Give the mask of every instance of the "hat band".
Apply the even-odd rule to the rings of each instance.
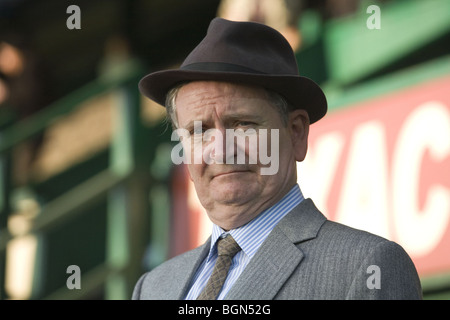
[[[262,72],[249,68],[238,65],[226,63],[218,62],[201,62],[189,64],[185,66],[180,67],[181,70],[197,71],[216,72],[233,72],[244,73],[263,74],[267,73]]]

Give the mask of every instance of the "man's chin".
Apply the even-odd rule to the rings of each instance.
[[[250,183],[248,184],[241,180],[237,179],[224,182],[222,182],[218,188],[214,188],[212,193],[214,198],[216,202],[223,205],[234,206],[246,205],[245,204],[253,200],[257,197],[257,193],[254,187]]]

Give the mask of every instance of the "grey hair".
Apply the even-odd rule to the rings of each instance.
[[[274,91],[265,88],[266,93],[268,98],[279,113],[284,126],[287,126],[289,117],[289,113],[295,109],[282,95]],[[165,104],[167,113],[167,121],[171,123],[173,129],[178,128],[178,122],[176,114],[176,105],[175,101],[179,91],[187,82],[183,82],[178,84],[169,90],[166,96],[166,100]]]
[[[169,90],[166,96],[166,100],[165,104],[167,115],[167,121],[171,123],[172,124],[172,128],[174,129],[178,128],[178,121],[176,115],[176,105],[175,101],[179,91],[186,83],[187,82],[183,82],[178,84]]]

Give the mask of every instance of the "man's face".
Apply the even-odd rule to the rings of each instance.
[[[190,142],[184,141],[188,153],[195,153],[194,147],[201,147],[203,158],[199,161],[190,161],[188,168],[190,176],[194,184],[200,201],[206,210],[212,222],[227,230],[238,227],[250,221],[265,209],[270,207],[282,198],[296,182],[296,161],[302,161],[306,153],[309,120],[305,111],[297,110],[291,113],[287,126],[283,123],[279,112],[272,104],[264,90],[259,88],[221,82],[202,82],[189,83],[181,88],[176,99],[176,109],[179,128],[188,130],[191,134]],[[239,139],[227,139],[227,132],[240,132],[248,133],[244,143],[234,142]],[[206,137],[199,134],[206,131],[218,133],[212,137]],[[271,166],[277,170],[271,174],[263,174]],[[263,161],[268,155],[276,164]],[[245,162],[238,158],[238,154],[245,155]],[[266,140],[266,145],[259,142]],[[254,151],[256,147],[256,160]]]

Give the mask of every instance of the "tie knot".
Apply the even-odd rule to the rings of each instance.
[[[224,238],[220,238],[217,243],[218,253],[219,256],[228,256],[233,257],[236,253],[240,251],[241,249],[231,235],[229,235]]]

